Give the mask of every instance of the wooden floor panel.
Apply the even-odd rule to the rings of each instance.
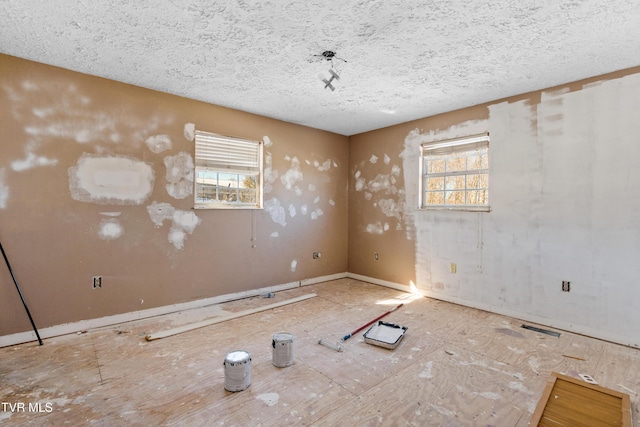
[[[413,295],[351,279],[344,279],[277,292],[275,298],[250,298],[45,340],[44,347],[33,343],[0,349],[0,400],[5,403],[50,404],[51,412],[0,410],[0,424],[11,426],[87,425],[104,426],[248,426],[315,425],[376,426],[380,425],[453,426],[526,426],[553,371],[577,378],[579,373],[591,374],[601,385],[630,394],[635,427],[640,427],[638,405],[640,386],[640,351],[562,331],[559,338],[520,328],[523,321]],[[344,353],[317,344],[320,338],[333,342],[402,302],[406,304],[384,320],[409,327],[404,338],[394,351],[366,344],[361,332],[344,343]],[[317,297],[151,342],[144,341],[145,335],[202,320],[278,302],[315,292]],[[238,348],[251,352],[251,387],[235,394],[224,390],[224,355]],[[271,336],[280,330],[294,333],[295,365],[285,368],[272,366]]]

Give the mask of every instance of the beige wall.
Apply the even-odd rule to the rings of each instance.
[[[39,328],[201,299],[339,273],[347,270],[347,220],[348,138],[342,136],[148,90],[11,57],[0,54],[0,115],[3,124],[0,136],[0,238]],[[266,157],[271,164],[266,175],[268,183],[264,210],[193,210],[192,198],[174,190],[189,188],[189,168],[184,159],[194,156],[189,123],[201,130],[252,139],[267,138]],[[5,265],[0,266],[0,336],[32,329]],[[93,290],[91,285],[93,275],[103,276],[103,289]],[[152,140],[172,141],[169,149],[158,151]],[[108,196],[100,197],[100,185],[113,185]],[[313,251],[322,251],[320,260],[312,260]],[[98,169],[86,166],[102,164]]]
[[[640,255],[639,188],[640,128],[640,67],[345,138],[341,136],[0,55],[0,114],[4,124],[0,144],[0,236],[39,327],[44,327],[229,294],[347,271],[379,280],[405,285],[415,283],[426,295],[640,347],[635,327],[640,321],[634,302],[640,300],[640,287],[636,286],[637,260]],[[188,188],[183,160],[193,154],[189,123],[202,130],[267,141],[265,210],[249,211],[192,210],[191,196],[183,197],[174,190]],[[423,142],[489,131],[491,138],[490,213],[427,211],[417,210],[419,146]],[[0,268],[0,336],[31,329],[6,268]],[[105,175],[127,185],[112,189],[123,196],[106,200],[80,190],[93,179],[104,180]],[[116,159],[116,170],[82,169],[83,159]],[[172,142],[166,151],[154,152],[153,138]],[[91,277],[103,276],[103,289],[92,290]],[[561,281],[571,280],[572,291],[561,292]],[[143,191],[151,170],[154,178],[148,194]],[[324,253],[320,260],[312,260],[314,250]],[[450,273],[450,263],[457,263],[457,273]]]
[[[637,261],[640,257],[640,168],[637,160],[640,156],[640,68],[629,70],[424,119],[351,137],[349,167],[349,272],[404,285],[413,283],[429,296],[640,347],[640,338],[634,325],[640,324],[640,313],[634,302],[640,300],[640,288],[637,284]],[[480,133],[490,132],[490,213],[418,210],[419,146],[426,142]],[[562,292],[562,281],[571,281],[571,292]],[[452,274],[450,264],[455,263],[458,271]],[[377,262],[372,255],[375,251],[381,254]]]

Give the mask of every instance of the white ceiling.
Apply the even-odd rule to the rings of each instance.
[[[609,72],[640,65],[640,0],[229,0],[225,1],[165,0],[0,0],[0,52],[7,54],[165,92],[346,135],[358,133]],[[318,74],[327,75],[332,64],[320,55],[326,50],[337,52],[333,64],[341,76],[333,92],[325,88]]]

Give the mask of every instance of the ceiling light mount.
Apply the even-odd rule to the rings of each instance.
[[[331,61],[335,56],[337,54],[333,51],[327,50],[321,54],[327,61]]]
[[[328,77],[322,74],[319,75],[320,80],[324,83],[324,88],[333,91],[335,90],[335,81],[340,80],[340,72],[336,66],[337,65],[335,59],[346,63],[347,61],[343,59],[336,56],[336,51],[326,50],[318,55],[313,55],[314,58],[318,58],[321,62],[325,60],[331,62],[331,67],[328,71],[329,75]]]

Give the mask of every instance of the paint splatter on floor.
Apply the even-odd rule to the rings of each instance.
[[[279,395],[276,393],[263,393],[265,394],[258,395],[256,398],[262,401],[268,406],[273,406],[277,404],[279,400]]]

